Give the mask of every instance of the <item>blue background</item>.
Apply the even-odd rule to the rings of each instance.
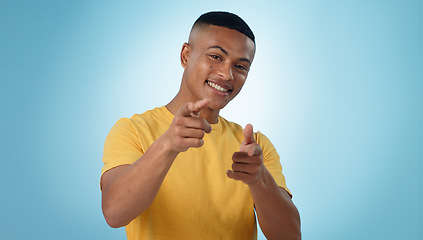
[[[285,176],[301,215],[303,239],[422,239],[422,115],[422,23],[423,1],[309,1],[64,1],[0,1],[0,60],[1,96],[0,239],[125,239],[124,229],[109,229],[102,216],[99,183],[103,143],[109,130],[117,120],[168,103],[178,91],[182,72],[179,59],[180,47],[187,40],[190,28],[197,17],[210,10],[225,10],[237,13],[251,26],[257,38],[257,53],[247,82],[239,96],[221,112],[224,117],[244,125],[250,123],[270,138],[280,153]]]

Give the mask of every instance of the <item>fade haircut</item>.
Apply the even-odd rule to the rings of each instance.
[[[195,26],[206,25],[213,25],[227,28],[235,30],[243,34],[249,38],[255,43],[255,37],[252,31],[245,21],[238,16],[232,13],[219,11],[212,11],[214,12],[209,12],[202,15],[196,20],[192,28],[193,30]]]

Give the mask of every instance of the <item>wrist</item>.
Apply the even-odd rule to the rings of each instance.
[[[272,175],[270,173],[264,165],[263,168],[262,173],[261,173],[256,181],[250,184],[249,185],[250,190],[253,191],[264,191],[270,187],[270,186],[275,184],[275,182]]]
[[[157,139],[150,147],[151,148],[155,148],[161,153],[160,155],[164,156],[167,158],[174,160],[179,153],[179,151],[175,150],[172,146],[172,145],[164,135],[163,135]]]

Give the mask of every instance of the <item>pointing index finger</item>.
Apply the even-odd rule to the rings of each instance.
[[[208,106],[211,100],[212,99],[202,99],[197,101],[191,105],[188,106],[188,108],[192,113],[195,116],[199,116],[200,111],[204,108]]]
[[[209,104],[211,100],[209,99],[202,99],[204,100],[199,100],[194,103],[190,102],[181,107],[178,111],[177,114],[181,116],[186,117],[194,116],[198,117],[201,110],[201,109],[205,108]]]

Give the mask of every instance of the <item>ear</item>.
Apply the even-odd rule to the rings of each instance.
[[[186,69],[190,54],[191,50],[191,46],[187,43],[184,43],[182,47],[181,54],[181,64],[184,69]]]

